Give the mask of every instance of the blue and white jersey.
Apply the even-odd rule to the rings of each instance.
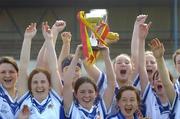
[[[180,119],[180,95],[178,92],[177,94],[177,90],[176,93],[175,98],[172,105],[172,110],[171,114],[170,119]],[[179,110],[179,111],[178,112],[178,110]]]
[[[178,92],[176,93],[180,93],[180,77],[178,77],[175,82],[174,86],[176,91]]]
[[[18,104],[16,99],[13,100],[6,90],[6,88],[5,90],[1,84],[0,86],[0,119],[15,119],[17,111],[18,111]]]
[[[111,110],[110,115],[113,115],[118,113],[119,111],[119,107],[117,105],[117,101],[115,97],[111,105]],[[140,89],[140,82],[139,73],[134,80],[133,85],[135,87],[137,87],[137,89]],[[114,96],[118,95],[120,87],[119,86],[116,80],[115,85]]]
[[[170,111],[170,105],[168,104],[165,106],[163,106],[161,102],[160,101],[160,100],[156,95],[154,91],[153,91],[151,86],[149,82],[148,85],[147,85],[143,95],[143,101],[142,99],[143,109],[143,115],[152,119],[169,119]]]
[[[101,96],[101,98],[104,94],[105,90],[107,87],[107,78],[105,73],[104,72],[100,72],[100,75],[96,85],[97,85],[98,91]]]
[[[114,115],[111,116],[106,119],[126,119],[122,113],[121,112],[120,110],[119,112]],[[134,119],[138,119],[137,115],[135,113],[134,115]]]
[[[133,86],[135,87],[140,91],[141,91],[140,78],[139,74],[137,75],[136,76],[133,82]]]
[[[100,119],[105,119],[107,114],[107,112],[104,101],[99,97],[98,98],[95,102],[97,102],[90,108],[92,109],[88,110],[82,107],[78,102],[74,101],[73,102],[71,105],[70,109],[68,113],[67,115],[66,113],[66,118],[69,119],[98,119],[96,118],[100,117]]]
[[[18,102],[20,106],[20,110],[22,110],[23,106],[26,105],[28,106],[30,111],[30,115],[29,119],[64,119],[64,111],[62,103],[62,100],[60,96],[53,90],[52,89],[49,93],[48,97],[45,99],[40,103],[34,98],[32,96],[30,92],[28,92],[23,96],[22,97]]]

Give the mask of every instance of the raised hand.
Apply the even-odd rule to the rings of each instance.
[[[109,48],[105,46],[98,46],[100,49],[100,51],[103,57],[105,58],[109,57]]]
[[[140,41],[141,39],[145,39],[147,36],[149,31],[150,25],[151,27],[152,22],[150,22],[147,24],[143,23],[139,25],[139,37]]]
[[[52,30],[53,34],[56,33],[58,33],[62,31],[66,26],[66,22],[62,20],[57,20],[53,26],[52,25]]]
[[[62,31],[61,36],[63,43],[70,43],[71,42],[71,38],[72,36],[70,32],[63,32]]]
[[[42,31],[43,35],[46,40],[48,39],[52,39],[53,37],[51,30],[48,24],[48,22],[43,22],[42,25]]]
[[[31,39],[35,36],[37,31],[36,27],[36,23],[31,23],[26,29],[24,34],[24,38]]]
[[[150,46],[154,56],[155,56],[156,59],[161,58],[163,57],[165,50],[163,44],[158,40],[160,39],[156,38],[154,39],[153,39],[149,45]]]
[[[148,16],[149,15],[145,15],[141,14],[142,15],[138,15],[135,22],[137,24],[141,24],[145,22]]]
[[[23,108],[19,114],[18,119],[29,119],[30,111],[27,105],[24,105]]]
[[[80,59],[82,56],[82,44],[81,44],[77,46],[75,54],[77,54]]]

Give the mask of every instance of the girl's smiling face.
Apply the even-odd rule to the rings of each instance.
[[[50,85],[47,78],[45,74],[41,72],[40,72],[36,74],[32,77],[31,87],[31,91],[34,98],[40,102],[44,100],[48,95],[50,89]]]
[[[126,91],[122,92],[122,94],[118,102],[118,105],[123,115],[127,118],[133,117],[134,113],[137,111],[138,107],[138,102],[137,97],[135,92],[131,90],[124,90]]]
[[[97,97],[97,94],[92,84],[90,83],[84,82],[86,83],[81,84],[78,89],[76,95],[75,93],[76,98],[82,107],[83,107],[89,110],[90,108],[91,110],[91,106],[92,107],[96,97]]]

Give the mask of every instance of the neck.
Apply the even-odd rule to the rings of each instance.
[[[11,89],[6,89],[8,93],[11,97],[12,98],[14,99],[16,96],[16,89],[14,88],[9,88]]]
[[[131,85],[131,82],[129,80],[123,81],[120,80],[122,79],[117,79],[118,86],[121,87],[127,85]]]
[[[164,94],[162,95],[158,95],[159,98],[162,104],[164,104],[168,102],[168,99],[166,95]]]
[[[134,117],[132,116],[128,116],[130,117],[126,117],[126,119],[134,119]]]

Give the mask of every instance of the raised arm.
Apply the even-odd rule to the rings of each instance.
[[[138,69],[139,63],[139,50],[136,49],[139,47],[139,25],[144,23],[147,18],[147,15],[138,15],[135,21],[134,26],[132,37],[131,46],[131,58],[133,65],[133,71],[132,73],[131,80],[134,80],[136,76],[139,72],[138,70],[139,68]]]
[[[99,78],[101,72],[95,64],[89,64],[85,58],[83,61],[83,65],[87,73],[91,78],[95,80],[95,82],[97,82]]]
[[[139,29],[139,60],[140,64],[139,62],[139,67],[140,81],[142,94],[144,94],[145,89],[148,83],[148,77],[145,64],[145,40],[148,34],[151,23],[151,22],[148,24],[140,24]]]
[[[108,47],[103,47],[101,50],[101,51],[105,65],[106,72],[107,78],[107,87],[103,96],[103,98],[105,102],[107,109],[109,109],[109,108],[112,103],[113,98],[114,94],[115,84],[115,74],[112,63],[110,58],[109,49]]]
[[[31,42],[32,39],[35,35],[37,31],[36,28],[36,23],[31,23],[26,29],[24,36],[24,40],[22,46],[20,58],[19,71],[19,77],[17,81],[18,97],[18,98],[22,96],[27,90],[28,92],[28,79],[27,81],[28,75],[28,66],[30,58]]]
[[[52,30],[53,38],[53,42],[55,46],[57,39],[59,33],[63,31],[66,26],[66,22],[62,20],[56,20],[56,21],[52,27],[51,30]]]
[[[48,64],[49,70],[51,74],[51,81],[52,87],[61,97],[62,93],[62,89],[63,87],[61,81],[60,75],[58,69],[57,59],[55,50],[53,42],[53,38],[52,33],[47,23],[43,23],[42,25],[42,29],[43,35],[45,39],[45,43],[47,48],[47,55],[46,59],[48,59]]]
[[[59,55],[58,61],[59,69],[60,74],[62,75],[62,71],[63,73],[61,66],[62,68],[62,63],[63,59],[69,55],[70,53],[70,48],[71,38],[72,36],[70,32],[65,32],[61,33],[61,36],[63,43],[60,54]]]
[[[73,86],[72,88],[73,77],[75,76],[75,72],[76,66],[78,62],[80,55],[81,57],[81,53],[80,49],[81,51],[81,47],[79,44],[76,50],[75,55],[72,60],[70,65],[69,66],[68,70],[65,72],[63,77],[64,81],[63,93],[64,105],[65,113],[68,113],[70,109],[71,103],[72,105],[73,97]]]
[[[49,68],[48,65],[46,57],[47,57],[47,52],[46,54],[47,51],[47,49],[44,42],[38,54],[36,67],[39,67],[48,69]],[[59,32],[60,32],[65,28],[66,24],[63,20],[57,20],[53,26],[52,29],[53,39],[53,43],[55,47],[56,42]]]
[[[153,54],[155,57],[157,62],[158,70],[160,74],[160,78],[161,78],[166,91],[166,93],[168,97],[171,104],[173,103],[175,96],[175,90],[173,86],[173,84],[170,79],[166,64],[165,63],[164,57],[163,56],[165,51],[164,48],[163,44],[159,41],[160,40],[156,38],[152,40],[150,46],[153,52]]]

